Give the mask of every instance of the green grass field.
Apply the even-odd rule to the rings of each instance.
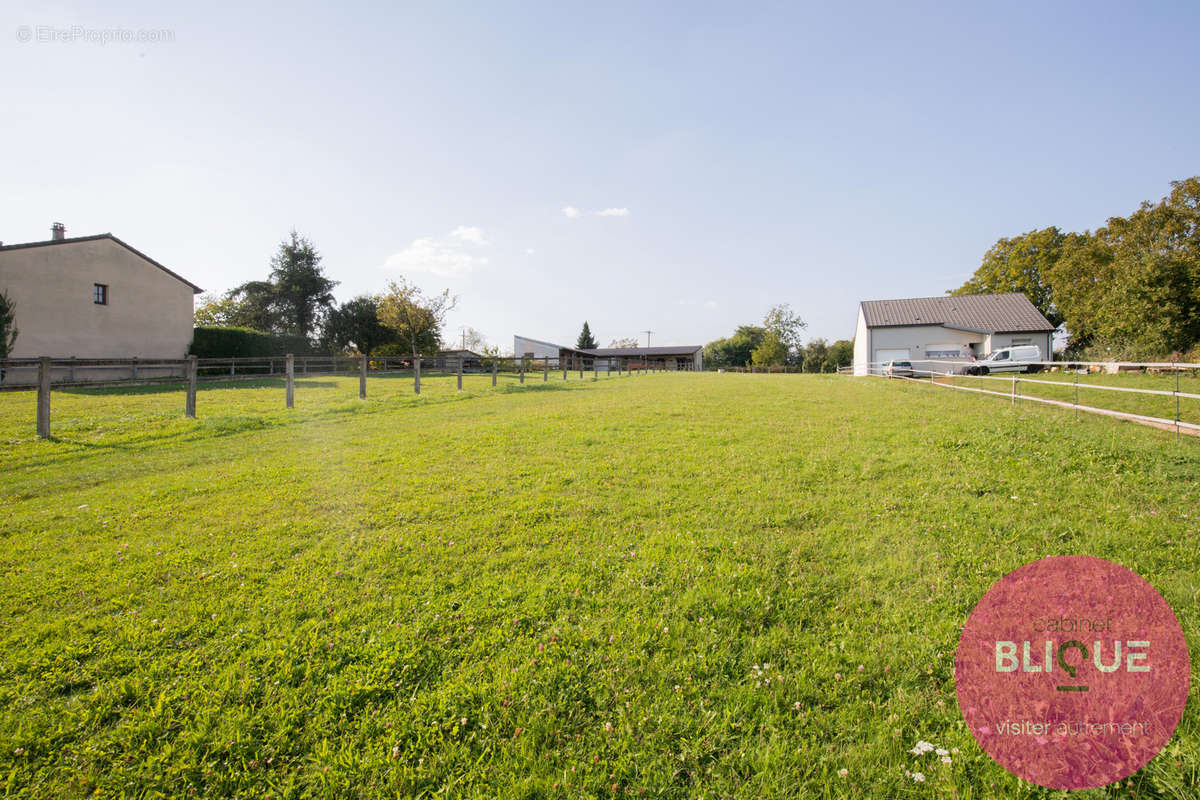
[[[1200,605],[1200,441],[1136,425],[908,382],[830,376],[677,374],[561,381],[546,384],[470,375],[460,396],[449,378],[431,378],[418,399],[406,378],[371,378],[368,400],[358,401],[356,378],[300,380],[295,410],[285,411],[278,381],[202,387],[198,420],[184,420],[180,390],[55,392],[53,441],[35,439],[33,393],[0,394],[0,571],[0,793],[22,797],[955,798],[1066,797],[1022,782],[995,765],[967,732],[956,705],[952,665],[960,628],[978,598],[1004,573],[1044,555],[1091,554],[1124,564],[1147,578],[1173,606],[1195,653]],[[1194,798],[1200,781],[1200,714],[1192,701],[1173,740],[1147,767],[1122,784],[1074,797]],[[921,739],[951,751],[951,764],[907,752]]]

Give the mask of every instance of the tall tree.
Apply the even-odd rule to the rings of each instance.
[[[281,242],[278,252],[272,259],[270,277],[275,289],[281,324],[286,332],[310,338],[314,336],[322,318],[334,305],[333,288],[339,283],[326,278],[321,265],[321,256],[309,240],[292,230],[288,240]]]
[[[379,300],[373,296],[364,295],[354,298],[331,310],[325,317],[321,338],[324,348],[333,351],[341,351],[353,346],[361,354],[369,355],[379,346],[397,341],[396,333],[379,322]]]
[[[766,334],[766,328],[752,325],[741,325],[732,336],[712,341],[704,347],[704,360],[706,364],[715,367],[746,366],[751,363],[753,351],[761,344]]]
[[[1082,340],[1113,348],[1113,356],[1136,359],[1163,358],[1176,351],[1185,351],[1200,343],[1200,176],[1172,182],[1172,192],[1156,204],[1146,202],[1127,218],[1114,217],[1090,236],[1076,236],[1051,274],[1056,300],[1061,305],[1073,340],[1072,349]]]
[[[853,361],[853,342],[850,340],[838,340],[829,346],[825,359],[822,371],[827,372],[836,372],[838,368],[851,365]]]
[[[224,298],[228,312],[225,325],[249,328],[268,333],[280,331],[282,318],[276,288],[270,281],[249,281],[229,291]]]
[[[585,320],[581,331],[577,339],[576,348],[580,350],[591,349],[597,349],[597,344],[590,330],[589,323]]]
[[[958,288],[947,293],[954,295],[965,295],[1020,292],[1025,294],[1039,311],[1056,327],[1063,322],[1063,316],[1055,303],[1048,276],[1061,256],[1067,236],[1055,226],[1039,230],[1031,231],[1012,238],[1001,238],[988,250],[975,274]]]
[[[424,353],[433,353],[440,347],[441,331],[447,313],[456,305],[457,299],[446,290],[437,295],[427,296],[414,284],[401,277],[400,279],[389,283],[389,291],[379,298],[378,317],[380,323],[394,331],[403,347],[409,350],[414,358]]]
[[[787,361],[789,348],[774,329],[768,329],[758,345],[752,350],[751,357],[752,363],[756,366],[783,366]]]
[[[640,347],[637,339],[632,337],[627,338],[622,338],[614,339],[610,342],[609,347],[615,349],[627,349]]]
[[[19,332],[15,322],[15,304],[4,291],[0,291],[0,359],[7,358],[12,351]]]
[[[807,323],[794,313],[789,305],[785,303],[772,307],[764,317],[763,326],[769,334],[783,344],[787,353],[796,353],[802,348],[801,333],[807,327]]]
[[[803,366],[805,372],[812,372],[816,373],[824,371],[829,348],[826,340],[822,338],[818,338],[810,340],[805,349],[805,354]]]

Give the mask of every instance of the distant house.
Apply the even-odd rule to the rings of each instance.
[[[1015,345],[1037,345],[1045,361],[1051,358],[1051,336],[1055,328],[1022,293],[1008,293],[867,301],[860,302],[854,346],[854,375],[866,375],[871,365],[890,360],[966,359],[985,356],[998,349]]]
[[[109,233],[67,239],[62,224],[53,224],[51,240],[0,246],[0,288],[13,300],[18,336],[10,358],[51,357],[177,359],[185,357],[193,336],[193,297],[203,290],[155,260]]]
[[[703,345],[686,345],[647,347],[582,349],[569,347],[518,335],[514,337],[514,353],[519,357],[541,360],[550,359],[555,365],[577,369],[595,370],[600,372],[649,368],[685,371],[701,371],[703,367]]]

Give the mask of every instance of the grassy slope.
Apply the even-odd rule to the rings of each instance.
[[[1124,563],[1150,580],[1172,604],[1194,648],[1198,639],[1197,442],[1142,427],[1041,408],[1013,408],[995,399],[904,382],[810,376],[662,375],[489,389],[487,378],[468,378],[468,394],[456,398],[452,379],[433,379],[418,400],[405,380],[372,379],[370,400],[359,402],[352,378],[303,381],[296,411],[285,412],[278,383],[202,390],[199,421],[183,420],[180,392],[55,394],[55,442],[32,440],[32,395],[0,395],[0,437],[6,469],[0,480],[0,701],[0,789],[20,795],[383,796],[606,797],[994,797],[1058,796],[1015,780],[979,751],[956,710],[952,671],[958,631],[977,598],[1002,574],[1041,555],[1087,553]],[[1200,769],[1200,717],[1193,702],[1168,749],[1124,787],[1075,796],[1190,797]],[[958,750],[950,766],[905,752],[920,738]]]

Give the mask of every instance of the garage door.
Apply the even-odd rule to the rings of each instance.
[[[910,349],[877,349],[875,353],[874,361],[881,362],[895,360],[908,360],[910,356]]]

